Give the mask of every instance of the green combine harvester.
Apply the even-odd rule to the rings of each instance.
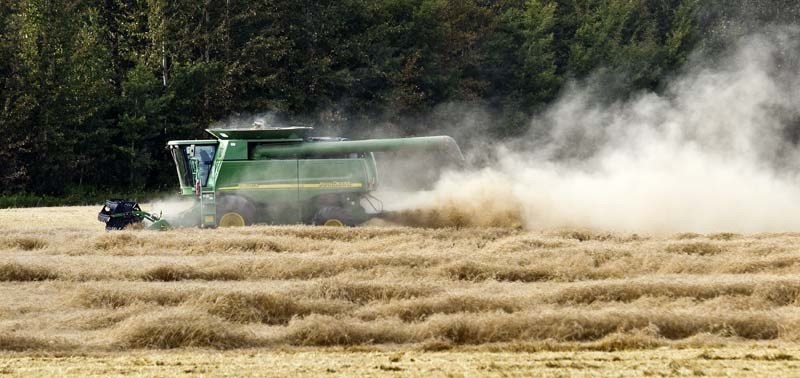
[[[168,219],[142,211],[136,202],[118,199],[107,200],[97,219],[105,223],[107,230],[119,229],[148,220],[150,229],[167,229],[173,226],[226,227],[242,226],[259,223],[268,224],[309,224],[331,226],[354,226],[382,214],[381,202],[370,194],[379,187],[374,152],[417,151],[423,150],[444,152],[457,162],[463,162],[461,151],[452,137],[444,136],[388,139],[353,140],[309,136],[311,127],[287,127],[259,129],[215,129],[205,130],[216,139],[171,141],[167,144],[176,165],[182,196],[196,199],[194,205],[189,210]]]

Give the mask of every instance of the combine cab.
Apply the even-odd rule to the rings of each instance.
[[[173,219],[182,226],[219,227],[243,226],[257,223],[272,224],[310,224],[334,226],[353,226],[364,222],[382,212],[380,202],[370,194],[379,187],[374,152],[433,150],[448,154],[454,161],[464,161],[460,149],[452,138],[445,136],[394,139],[348,140],[341,138],[318,138],[308,136],[312,128],[304,127],[259,129],[222,129],[206,130],[216,139],[171,141],[167,144],[175,162],[182,196],[196,199],[196,205]],[[107,228],[123,228],[117,225],[130,221],[147,219],[156,224],[161,218],[142,212],[136,204],[128,210],[128,202],[113,200],[130,218],[113,217],[114,210],[104,216],[102,211],[100,220],[106,219]]]

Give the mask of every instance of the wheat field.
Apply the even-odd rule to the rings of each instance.
[[[800,365],[800,234],[737,235],[731,233],[659,235],[616,234],[585,230],[525,230],[518,228],[414,228],[379,222],[353,229],[298,226],[257,226],[238,229],[105,232],[94,207],[0,209],[0,373],[48,375],[197,373],[189,365],[215,375],[250,375],[292,373],[311,376],[324,373],[352,375],[394,374],[424,376],[432,374],[542,375],[749,375],[791,375]],[[96,371],[109,363],[121,370]]]

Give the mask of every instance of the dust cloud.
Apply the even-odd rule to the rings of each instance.
[[[232,115],[224,119],[210,125],[209,129],[260,129],[272,127],[284,127],[299,126],[289,124],[275,112],[264,112],[253,114],[247,113]]]
[[[445,174],[432,190],[393,198],[394,221],[430,226],[474,225],[479,226],[518,226],[531,229],[576,227],[625,232],[667,233],[676,232],[766,232],[800,230],[800,158],[797,143],[800,126],[800,56],[800,29],[782,28],[742,38],[724,58],[711,63],[698,56],[659,93],[641,93],[626,100],[611,103],[603,97],[602,87],[592,84],[572,85],[552,107],[532,120],[527,138],[492,147],[492,162],[486,166]]]
[[[189,211],[198,204],[195,198],[169,197],[167,198],[163,198],[153,201],[147,205],[147,211],[164,219],[171,225],[175,227],[185,226],[186,220],[184,219],[185,213],[183,213]],[[193,222],[189,222],[188,225],[193,225]]]

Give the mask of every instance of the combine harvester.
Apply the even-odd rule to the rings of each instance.
[[[362,140],[349,140],[342,138],[309,137],[311,127],[289,127],[260,129],[213,129],[205,131],[217,138],[212,140],[190,140],[170,141],[167,145],[176,164],[182,197],[194,198],[196,202],[190,209],[170,218],[172,225],[162,217],[142,211],[136,202],[117,199],[107,200],[97,219],[105,223],[107,230],[120,229],[149,220],[149,229],[165,230],[173,226],[226,227],[243,226],[257,223],[272,224],[309,224],[331,226],[355,226],[383,213],[381,202],[370,194],[379,186],[374,152],[413,151],[442,151],[460,163],[464,159],[454,139],[448,136]],[[371,208],[372,212],[368,212],[365,205]]]

